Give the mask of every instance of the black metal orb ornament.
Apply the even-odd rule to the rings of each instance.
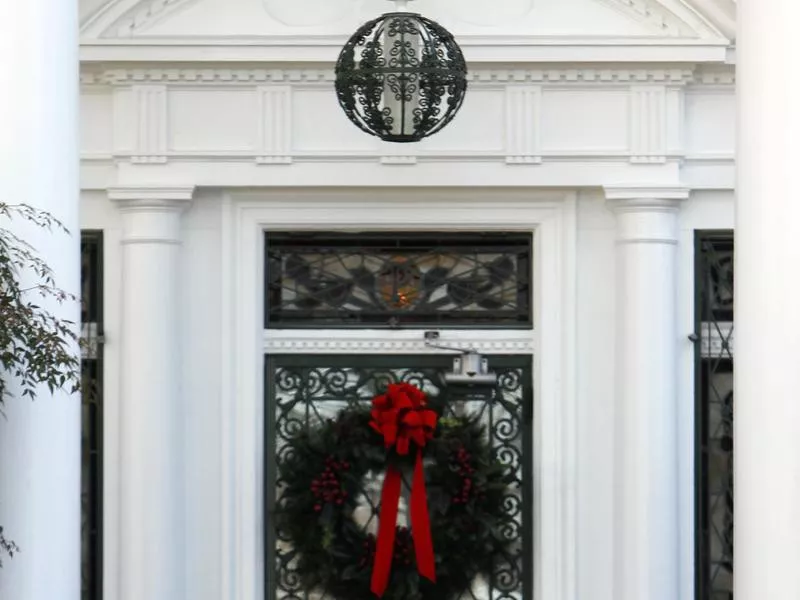
[[[337,61],[335,87],[339,102],[348,118],[362,130],[387,142],[417,142],[440,131],[452,120],[462,105],[467,87],[467,67],[462,51],[451,34],[439,24],[418,14],[407,12],[391,12],[370,21],[360,27],[344,46]]]

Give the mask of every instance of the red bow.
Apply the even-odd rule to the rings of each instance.
[[[428,440],[432,439],[437,420],[436,413],[426,407],[428,398],[421,390],[410,384],[389,384],[386,394],[374,398],[370,426],[381,435],[387,448],[394,447],[399,455],[408,455],[412,440],[418,449],[411,491],[410,506],[411,526],[418,571],[424,577],[435,583],[435,567],[423,467],[422,451]],[[379,597],[383,595],[388,584],[394,548],[397,514],[402,483],[400,471],[391,463],[387,470],[382,492],[379,528],[371,585],[371,591]]]

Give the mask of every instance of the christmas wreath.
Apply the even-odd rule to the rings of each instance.
[[[490,576],[504,559],[507,542],[499,530],[504,518],[503,500],[513,476],[507,467],[493,458],[484,427],[473,417],[444,417],[430,405],[424,392],[409,384],[390,384],[385,393],[374,398],[371,407],[357,404],[341,411],[335,417],[306,427],[294,437],[278,473],[284,489],[275,516],[280,539],[292,546],[292,571],[306,590],[324,590],[336,600],[374,600],[375,596],[395,600],[451,600],[463,594],[478,575]],[[357,510],[363,510],[364,479],[385,473],[381,496],[377,536],[353,516]],[[410,528],[397,525],[398,504],[404,487],[411,490],[408,505]]]

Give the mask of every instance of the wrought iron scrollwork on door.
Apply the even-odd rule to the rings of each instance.
[[[276,468],[293,453],[292,440],[316,419],[330,418],[342,409],[355,403],[368,403],[390,383],[407,382],[422,388],[444,414],[473,415],[485,424],[496,457],[514,473],[515,480],[505,500],[505,519],[498,533],[511,541],[510,552],[489,579],[474,582],[472,590],[463,596],[464,600],[520,600],[532,598],[532,430],[529,422],[532,393],[531,357],[490,357],[491,368],[498,373],[498,391],[493,400],[468,400],[444,403],[446,392],[443,375],[451,366],[451,357],[440,355],[416,356],[385,356],[305,355],[301,356],[271,356],[266,359],[266,423],[266,481],[267,521],[272,508],[282,502],[282,482],[276,478]],[[285,535],[267,525],[268,566],[266,576],[269,600],[305,600],[318,597],[304,590],[293,573],[294,552]],[[366,478],[361,495],[361,506],[354,517],[368,532],[377,526],[378,505],[382,484],[382,474]],[[400,519],[404,516],[405,505],[401,504]]]

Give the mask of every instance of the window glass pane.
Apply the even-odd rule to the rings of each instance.
[[[335,327],[470,326],[504,328],[531,328],[531,234],[429,234],[423,233],[359,234],[267,233],[266,238],[267,282],[265,326],[274,328]]]

